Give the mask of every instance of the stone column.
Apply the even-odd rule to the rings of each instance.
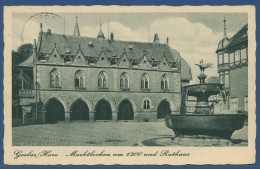
[[[66,111],[65,114],[65,122],[68,123],[70,122],[70,115],[71,111]]]
[[[91,122],[95,122],[94,115],[94,111],[90,111],[92,112],[89,112],[89,121]]]
[[[31,106],[29,105],[24,105],[20,106],[22,107],[23,123],[24,124],[30,124],[30,123],[27,116],[31,113]]]
[[[118,115],[117,111],[113,111],[112,114],[112,120],[114,121],[118,121],[117,115]]]
[[[41,111],[40,113],[41,117],[37,117],[41,119],[42,120],[38,122],[44,124],[46,123],[46,111]]]

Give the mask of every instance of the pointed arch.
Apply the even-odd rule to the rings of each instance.
[[[89,107],[88,105],[83,99],[79,98],[77,99],[71,104],[70,109],[71,113],[70,118],[72,120],[89,120]]]
[[[85,76],[82,70],[77,70],[75,73],[75,88],[85,88]]]
[[[50,87],[54,88],[58,88],[61,87],[61,76],[59,71],[55,68],[51,70],[50,75]]]
[[[167,75],[165,74],[163,74],[161,78],[161,89],[169,89],[169,79]]]
[[[120,89],[129,89],[129,75],[125,72],[123,72],[120,76]]]
[[[118,106],[118,120],[134,120],[134,112],[132,103],[128,100],[130,99],[125,99],[121,101]]]
[[[112,107],[110,103],[110,102],[105,99],[102,99],[100,100],[96,103],[95,108],[94,119],[97,120],[112,120]]]
[[[157,110],[157,118],[159,119],[164,118],[167,114],[171,114],[171,109],[169,101],[166,99],[162,100],[158,105]]]
[[[98,76],[98,88],[102,88],[100,89],[104,88],[108,88],[108,77],[105,71],[101,71]]]
[[[144,73],[143,75],[142,73],[141,80],[141,89],[149,89],[149,78],[148,74]]]
[[[64,121],[65,119],[65,108],[66,110],[64,103],[59,99],[55,98],[52,98],[48,99],[45,103],[43,108],[46,112],[46,123],[55,123],[59,121]]]

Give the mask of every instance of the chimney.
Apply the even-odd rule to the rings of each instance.
[[[51,35],[51,29],[48,29],[47,32],[48,35]]]
[[[111,40],[114,40],[114,36],[113,32],[111,32],[110,37]]]
[[[36,39],[34,39],[33,50],[33,54],[36,54],[37,50]]]
[[[154,35],[154,41],[152,42],[156,43],[159,43],[159,37],[157,33]]]
[[[166,42],[167,44],[168,46],[169,40],[168,36]]]

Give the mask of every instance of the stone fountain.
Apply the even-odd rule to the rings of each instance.
[[[180,141],[180,138],[184,138],[193,139],[193,141],[202,139],[205,143],[205,138],[209,144],[213,144],[212,140],[230,140],[231,137],[234,131],[241,129],[244,125],[245,120],[248,118],[247,114],[235,114],[230,111],[230,113],[226,113],[228,111],[215,113],[213,110],[213,104],[209,104],[209,97],[213,95],[221,95],[224,101],[226,100],[225,97],[224,88],[223,84],[217,83],[205,83],[205,79],[208,77],[204,74],[204,70],[211,66],[207,65],[204,65],[202,60],[201,63],[195,65],[198,65],[201,71],[200,75],[198,77],[200,83],[183,87],[180,114],[173,114],[165,116],[165,122],[166,126],[174,131],[175,135],[174,139]],[[192,113],[187,113],[186,106],[188,96],[192,96],[197,98],[197,102],[195,106],[195,111]]]

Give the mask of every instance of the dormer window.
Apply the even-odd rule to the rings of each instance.
[[[71,63],[72,62],[71,59],[70,55],[65,55],[64,59],[64,63]]]
[[[131,45],[129,45],[129,50],[133,50],[133,46]]]
[[[89,58],[88,60],[89,64],[93,64],[91,65],[95,64],[95,59],[93,58]]]
[[[138,65],[138,61],[137,60],[133,60],[132,62],[132,66],[137,66]]]
[[[89,41],[88,45],[89,47],[93,47],[94,45],[92,41]]]
[[[175,63],[172,63],[172,68],[177,68],[178,67],[178,63],[177,62],[173,62]]]
[[[115,59],[111,59],[111,65],[117,65],[117,63]]]
[[[66,54],[70,54],[71,53],[70,49],[67,48],[65,52]]]
[[[153,68],[157,68],[158,66],[157,62],[153,61],[155,62],[152,62],[152,66]]]

